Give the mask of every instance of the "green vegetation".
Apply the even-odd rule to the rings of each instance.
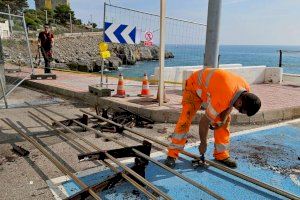
[[[0,11],[3,12],[8,12],[8,6],[6,5],[9,5],[11,10],[11,13],[17,14],[21,14],[22,13],[24,9],[28,8],[28,4],[27,0],[0,0]]]

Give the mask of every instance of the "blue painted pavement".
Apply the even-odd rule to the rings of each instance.
[[[300,155],[300,126],[294,125],[286,125],[284,126],[258,131],[243,135],[235,136],[231,138],[231,156],[235,158],[238,162],[238,171],[276,187],[286,190],[300,196],[300,160],[297,159]],[[280,196],[228,174],[212,167],[206,168],[198,168],[194,169],[189,161],[190,159],[185,157],[186,159],[181,159],[177,161],[176,170],[186,176],[209,188],[226,199],[285,199]],[[175,199],[214,199],[212,197],[170,173],[151,163],[147,166],[146,175],[146,179],[153,183],[157,187]],[[101,193],[100,196],[104,199],[147,199],[127,182],[114,188]],[[87,184],[92,185],[100,182],[113,173],[107,170],[80,178]],[[78,186],[71,180],[62,184],[69,195],[74,194],[80,190]],[[207,158],[212,155],[213,147],[211,143],[208,148]],[[198,154],[197,146],[186,149],[189,151]],[[158,157],[157,160],[163,161],[165,157]]]

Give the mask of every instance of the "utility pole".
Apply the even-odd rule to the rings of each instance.
[[[205,53],[204,64],[204,68],[210,67],[214,68],[218,68],[219,44],[219,38],[220,22],[221,14],[222,0],[209,0],[208,9],[207,25],[206,38]]]
[[[159,62],[160,66],[159,71],[159,106],[162,106],[164,101],[164,70],[165,52],[165,24],[166,6],[166,0],[160,0],[160,47]]]
[[[93,15],[90,15],[91,19],[91,29],[93,33]]]
[[[46,25],[48,22],[48,13],[46,9],[45,11],[46,21]]]
[[[13,33],[12,24],[11,13],[11,9],[9,4],[7,4],[9,17],[9,23],[10,33],[11,37]]]
[[[71,13],[69,13],[70,23],[70,32],[73,33],[73,28],[72,25],[73,27],[72,22],[72,17]]]

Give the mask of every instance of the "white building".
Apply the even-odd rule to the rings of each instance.
[[[0,22],[0,37],[3,38],[9,38],[10,36],[9,25],[9,21],[7,20],[3,23],[4,22]]]

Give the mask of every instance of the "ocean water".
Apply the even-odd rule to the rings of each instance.
[[[278,50],[299,51],[299,52],[295,52],[283,53],[283,57],[282,61],[283,65],[283,71],[286,73],[300,74],[300,50],[300,46],[275,46],[253,45],[224,45],[220,47],[220,64],[226,64],[239,63],[244,66],[265,65],[270,67],[274,66],[278,66],[279,62],[279,54]],[[170,51],[176,56],[172,59],[167,59],[165,63],[165,67],[184,66],[194,66],[203,64],[204,52],[204,45],[166,45],[166,50]],[[136,65],[124,65],[117,71],[108,73],[116,75],[121,72],[125,77],[140,78],[145,72],[149,75],[154,74],[154,68],[159,66],[158,61],[148,61],[144,62],[137,62]]]

